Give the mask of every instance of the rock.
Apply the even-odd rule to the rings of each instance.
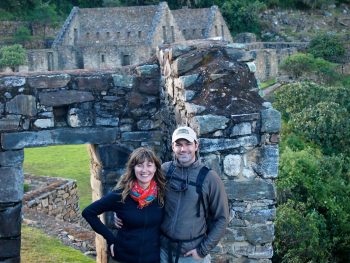
[[[30,95],[24,95],[20,94],[22,95],[18,95],[8,102],[6,104],[6,111],[9,113],[16,114],[20,114],[28,116],[34,116],[37,114],[36,103],[36,99],[34,96]]]

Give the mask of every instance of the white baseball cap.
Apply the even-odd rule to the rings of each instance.
[[[185,126],[183,126],[178,128],[173,132],[172,137],[172,143],[173,143],[179,139],[185,139],[191,142],[197,141],[197,136],[193,129],[190,129],[192,128]]]

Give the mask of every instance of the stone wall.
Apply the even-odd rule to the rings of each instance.
[[[164,83],[165,103],[170,111],[165,115],[174,117],[177,123],[188,124],[196,130],[199,135],[200,154],[203,160],[220,174],[225,185],[229,200],[231,220],[225,236],[212,254],[215,262],[235,262],[264,263],[269,262],[273,254],[272,244],[274,237],[275,199],[274,180],[277,176],[278,170],[278,147],[280,124],[280,113],[273,109],[270,103],[264,102],[257,94],[257,84],[251,63],[253,59],[251,52],[246,52],[231,45],[224,46],[212,44],[210,50],[203,47],[198,41],[194,45],[190,45],[185,48],[179,44],[171,47],[163,47],[159,50],[158,55],[164,77]],[[170,134],[174,124],[170,121],[167,125]]]
[[[272,256],[273,224],[275,209],[274,179],[277,175],[278,151],[277,146],[281,115],[259,96],[252,53],[237,45],[202,40],[161,47],[158,51],[158,60],[151,60],[144,64],[107,71],[75,71],[40,74],[7,76],[0,77],[0,135],[1,139],[0,160],[0,225],[9,226],[0,229],[0,263],[3,259],[19,263],[21,202],[23,195],[23,148],[70,144],[88,144],[91,158],[91,183],[93,200],[98,199],[112,189],[122,174],[129,153],[138,146],[152,147],[163,161],[171,159],[171,133],[178,124],[188,124],[199,133],[201,157],[222,176],[228,195],[231,213],[230,225],[221,243],[213,252],[216,262],[250,262],[267,263]],[[98,236],[96,240],[97,262],[108,262],[105,241]],[[108,226],[112,226],[111,214],[107,213],[102,219]]]
[[[23,199],[23,206],[26,208],[32,209],[55,217],[56,219],[71,222],[80,222],[79,200],[76,181],[52,177],[37,177],[26,175],[24,180],[30,185],[34,183],[32,182],[40,180],[42,183],[37,187],[25,193]]]

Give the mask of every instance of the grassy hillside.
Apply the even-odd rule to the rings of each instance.
[[[82,254],[81,252],[70,247],[64,246],[58,239],[50,237],[46,235],[40,230],[23,225],[22,226],[22,235],[21,256],[22,262],[31,263],[55,263],[59,262],[61,263],[68,262],[91,263],[96,261]]]
[[[47,176],[69,178],[77,181],[78,188],[78,192],[80,199],[80,208],[81,210],[87,206],[91,201],[90,173],[89,162],[89,157],[86,145],[68,145],[66,146],[56,146],[36,148],[29,148],[25,149],[24,172],[26,173],[30,173],[37,176]]]

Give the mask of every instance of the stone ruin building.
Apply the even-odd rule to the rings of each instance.
[[[27,147],[39,147],[51,145],[88,144],[91,158],[91,179],[93,201],[98,199],[112,189],[122,174],[129,152],[140,146],[152,147],[163,161],[171,159],[171,133],[177,125],[186,124],[195,129],[199,135],[201,158],[221,175],[228,195],[231,218],[226,234],[212,253],[215,262],[254,263],[270,263],[273,254],[274,224],[276,199],[274,182],[278,172],[278,146],[281,115],[258,95],[252,53],[234,44],[227,44],[221,41],[198,40],[162,46],[157,50],[157,56],[145,63],[113,70],[84,70],[8,75],[0,76],[0,257],[0,262],[20,262],[21,222],[23,191],[23,149]],[[105,241],[96,236],[97,262],[106,263],[108,259]],[[112,215],[107,214],[103,217],[108,226],[112,225]]]
[[[236,42],[241,43],[243,47],[253,53],[257,69],[256,76],[259,81],[266,81],[278,76],[278,65],[285,58],[296,52],[305,48],[307,43],[277,42],[257,42],[255,36],[249,33],[236,36],[234,40],[220,11],[217,6],[196,9],[184,8],[176,10],[170,10],[166,2],[162,2],[158,5],[108,8],[82,8],[74,7],[55,39],[50,49],[33,49],[28,51],[28,71],[47,71],[77,69],[113,69],[117,67],[144,62],[154,55],[158,46],[163,44],[180,42],[185,40],[204,39],[220,39],[228,43]]]
[[[186,40],[198,39],[217,38],[232,42],[232,38],[228,28],[217,6],[209,8],[194,9],[184,8],[177,10],[170,10],[166,2],[162,2],[157,5],[107,8],[82,8],[74,7],[56,37],[50,50],[32,50],[29,56],[29,71],[37,71],[75,69],[109,69],[142,62],[154,55],[158,45]]]

